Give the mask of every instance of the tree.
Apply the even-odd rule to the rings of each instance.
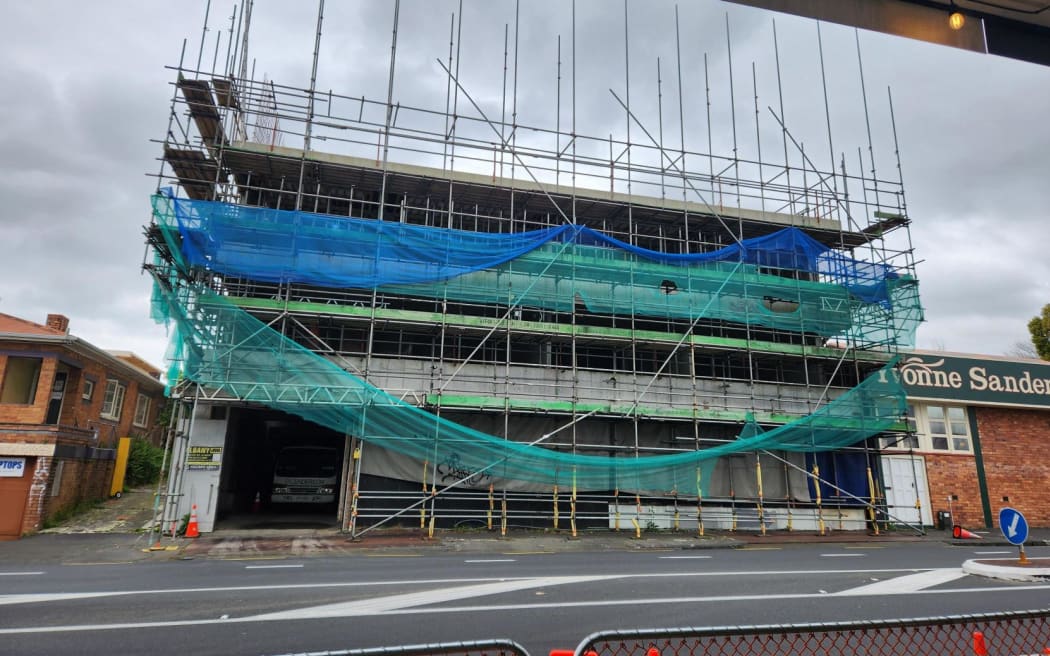
[[[1044,360],[1050,360],[1050,303],[1043,307],[1040,315],[1032,318],[1028,324],[1028,329],[1031,335],[1032,343],[1039,357]]]

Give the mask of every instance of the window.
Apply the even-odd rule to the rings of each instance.
[[[3,384],[0,388],[0,403],[21,404],[32,405],[35,401],[35,396],[41,368],[42,358],[8,356],[6,365]]]
[[[64,470],[64,460],[57,460],[54,469],[53,481],[50,496],[55,497],[59,496],[61,492],[61,487]]]
[[[113,420],[119,420],[121,413],[126,391],[126,386],[114,379],[108,379],[106,385],[105,396],[101,412],[101,417]]]
[[[91,401],[92,399],[95,385],[95,381],[85,378],[82,391],[82,399],[85,401]]]
[[[960,406],[928,405],[916,407],[916,421],[920,436],[920,445],[923,450],[940,452],[973,453],[968,419],[965,408]]]
[[[134,425],[141,427],[146,426],[148,420],[150,407],[150,398],[144,394],[138,394],[137,399],[135,413],[133,421]]]

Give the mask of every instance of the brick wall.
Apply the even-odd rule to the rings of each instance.
[[[1050,527],[1050,464],[1045,451],[1050,444],[1050,411],[979,407],[976,412],[990,500],[995,523],[1000,508],[1008,506],[1021,510],[1032,527]]]
[[[941,453],[922,453],[925,459],[930,498],[933,512],[949,509],[948,497],[958,497],[950,502],[955,523],[967,528],[984,527],[984,519],[976,463],[976,459],[973,455]]]
[[[41,528],[47,500],[51,470],[51,457],[36,457],[32,481],[23,518],[22,529],[23,534],[35,532]]]
[[[0,404],[0,422],[23,423],[42,423],[45,419],[50,390],[58,361],[52,357],[44,357],[38,379],[38,384],[34,401],[31,405],[19,404]],[[40,349],[33,349],[20,345],[5,346],[5,350],[39,353]],[[8,356],[0,354],[0,385],[3,382]]]
[[[117,437],[128,436],[157,437],[150,432],[164,402],[163,391],[148,390],[144,392],[151,398],[149,414],[144,426],[134,426],[134,416],[139,393],[143,391],[138,382],[121,372],[115,373],[99,362],[74,358],[83,364],[83,369],[69,366],[58,361],[63,349],[52,346],[13,344],[3,344],[4,350],[25,352],[43,356],[34,403],[30,405],[12,404],[0,404],[0,423],[38,424],[44,422],[56,371],[61,369],[68,373],[64,398],[58,424],[82,428],[98,428],[100,446],[113,446]],[[105,397],[107,378],[115,378],[127,387],[119,421],[100,417]],[[90,399],[82,399],[86,380],[94,381],[94,388]],[[7,356],[0,355],[0,383],[4,378]]]
[[[51,470],[47,496],[40,514],[42,520],[65,508],[73,506],[82,501],[89,500],[105,500],[108,496],[114,464],[114,460],[51,458]],[[55,491],[54,485],[60,461],[62,465],[62,473],[57,496],[52,496]]]

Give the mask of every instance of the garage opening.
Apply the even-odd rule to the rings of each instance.
[[[220,481],[221,501],[217,510],[216,530],[312,529],[338,528],[337,514],[347,440],[344,435],[289,414],[272,410],[248,408],[228,408],[227,451]]]

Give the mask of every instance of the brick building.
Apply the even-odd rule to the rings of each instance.
[[[955,522],[965,527],[995,527],[999,509],[1009,506],[1021,511],[1032,526],[1050,526],[1050,467],[1041,454],[1050,442],[1050,362],[928,352],[915,352],[905,357],[899,369],[909,400],[909,419],[915,432],[895,444],[884,444],[882,473],[891,513],[921,513],[924,524],[934,523],[937,511],[951,511]],[[914,511],[916,491],[921,508]]]
[[[164,386],[159,379],[159,371],[129,352],[107,352],[69,334],[69,319],[59,314],[48,315],[45,326],[0,313],[0,539],[11,539],[40,529],[47,517],[82,500],[105,498],[109,491],[118,437],[133,436],[159,440],[154,424],[164,400]]]

